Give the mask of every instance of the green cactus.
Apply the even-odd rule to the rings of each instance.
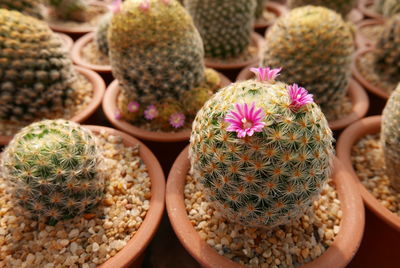
[[[266,5],[268,1],[269,0],[257,0],[257,5],[255,13],[255,18],[256,20],[262,18],[264,10],[265,10]]]
[[[109,51],[107,36],[108,32],[109,25],[112,18],[112,14],[108,14],[103,17],[99,23],[99,24],[95,32],[95,41],[100,52],[101,52],[105,55],[108,55]]]
[[[307,5],[322,6],[333,10],[339,13],[345,18],[356,5],[357,4],[357,0],[289,0],[288,3],[289,8],[294,8],[303,6]]]
[[[398,13],[400,13],[400,0],[385,0],[383,5],[382,8],[382,13],[384,17],[389,18],[394,15]]]
[[[294,85],[290,87],[282,82],[249,80],[233,84],[218,91],[199,111],[193,124],[189,153],[192,177],[203,184],[206,198],[230,220],[247,226],[271,228],[297,218],[303,214],[317,197],[330,173],[330,164],[333,153],[332,134],[326,119],[318,106],[312,100],[305,90]],[[236,130],[237,134],[227,120],[232,111],[237,111],[236,124],[240,130]],[[247,136],[243,134],[242,129],[246,129]],[[295,100],[301,96],[300,101]]]
[[[316,102],[321,105],[322,110],[329,114],[332,107],[342,101],[347,91],[348,83],[351,73],[350,69],[351,67],[352,55],[354,51],[354,43],[352,31],[350,26],[344,22],[340,15],[335,12],[323,7],[306,6],[294,9],[285,16],[281,17],[277,21],[269,30],[266,36],[266,44],[261,63],[262,66],[283,67],[284,70],[279,78],[288,83],[298,83],[302,86],[306,87],[315,97]]]
[[[195,24],[201,34],[204,44],[206,57],[210,58],[225,59],[238,57],[247,50],[251,42],[251,35],[253,27],[255,10],[256,10],[256,0],[238,0],[234,1],[230,0],[185,0],[185,5],[187,9],[192,16]]]
[[[43,16],[41,9],[41,0],[0,0],[0,9],[4,9],[15,10],[23,13],[27,15],[33,16],[40,19],[44,17]]]
[[[400,107],[400,83],[395,90],[391,95],[383,111],[382,117],[381,136],[381,144],[386,166],[386,173],[390,180],[393,188],[400,192],[400,134],[399,121],[400,113],[399,115]]]
[[[47,24],[32,17],[23,15],[19,12],[0,9],[0,120],[9,121],[23,121],[30,122],[42,118],[53,118],[62,113],[67,96],[72,91],[71,86],[76,78],[72,63],[62,42],[49,28]]]
[[[103,195],[105,184],[105,178],[104,173],[98,172],[102,157],[96,143],[96,139],[90,131],[73,122],[62,120],[46,120],[34,123],[24,128],[15,136],[5,150],[2,156],[2,168],[3,176],[11,183],[13,194],[19,204],[28,211],[32,219],[44,219],[50,224],[55,224],[57,221],[70,218],[88,211],[98,204]]]
[[[48,5],[51,9],[52,15],[57,18],[67,20],[71,20],[75,21],[82,22],[86,21],[86,15],[88,7],[87,3],[85,1],[81,0],[47,0]]]
[[[385,25],[383,30],[377,43],[374,55],[374,63],[375,71],[384,79],[391,82],[396,83],[400,82],[400,68],[399,64],[400,58],[400,43],[399,39],[400,35],[400,13],[392,17]]]

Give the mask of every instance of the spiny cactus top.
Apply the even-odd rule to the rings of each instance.
[[[330,173],[330,163],[333,152],[331,131],[323,114],[306,90],[296,85],[289,86],[283,83],[273,81],[279,71],[266,68],[254,69],[259,79],[235,83],[218,91],[204,106],[198,113],[193,124],[189,153],[192,176],[204,185],[206,197],[230,220],[249,226],[271,228],[297,218],[303,214],[318,195]]]
[[[400,64],[399,66],[400,58],[400,14],[395,15],[388,21],[386,23],[379,39],[376,46],[374,63],[376,71],[385,79],[394,83],[398,83],[400,80]]]
[[[196,26],[199,30],[204,42],[206,57],[224,59],[240,56],[249,47],[251,40],[251,34],[253,27],[256,4],[256,0],[185,0],[184,2],[187,9],[192,16]]]
[[[357,0],[289,0],[288,3],[289,8],[294,8],[307,5],[322,6],[334,10],[339,13],[344,17],[356,6],[357,2]]]
[[[382,13],[384,17],[389,18],[394,15],[398,13],[400,13],[400,0],[385,0],[382,7]]]
[[[391,181],[391,185],[398,191],[400,192],[400,83],[396,89],[391,95],[387,103],[383,112],[381,132],[381,144],[383,151],[386,167],[386,173]]]
[[[258,19],[262,18],[264,10],[265,10],[266,5],[268,1],[269,0],[257,0],[257,5],[255,13],[255,18]]]
[[[13,139],[2,154],[2,176],[11,183],[13,193],[18,203],[27,210],[32,218],[46,219],[49,224],[53,224],[59,220],[70,218],[87,211],[92,208],[101,200],[105,185],[105,175],[97,171],[101,161],[101,155],[97,147],[95,138],[91,132],[75,123],[63,120],[47,120],[34,123],[22,129]]]
[[[11,10],[15,10],[23,13],[27,15],[33,16],[37,18],[42,18],[43,16],[41,9],[41,0],[0,0],[0,8],[8,9]]]
[[[51,9],[53,13],[54,16],[60,19],[79,21],[85,21],[85,14],[87,9],[87,5],[84,0],[46,0],[48,5]]]
[[[105,15],[101,20],[95,32],[95,41],[99,50],[105,55],[108,55],[109,50],[108,45],[108,40],[107,38],[109,25],[112,18],[112,13]]]
[[[23,15],[19,12],[0,9],[0,120],[20,120],[30,122],[38,118],[51,117],[58,113],[62,112],[66,96],[75,77],[72,63],[62,42],[49,28],[47,24],[32,17]]]
[[[323,110],[328,113],[329,108],[341,101],[346,94],[349,78],[351,74],[350,68],[354,49],[354,43],[352,31],[349,25],[344,22],[340,15],[335,12],[323,7],[307,6],[294,9],[285,16],[279,18],[275,24],[270,28],[266,36],[266,44],[261,63],[262,66],[283,67],[283,72],[279,78],[283,81],[289,83],[297,83],[306,88],[314,95],[316,103],[320,104]]]

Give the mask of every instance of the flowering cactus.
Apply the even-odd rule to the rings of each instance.
[[[330,166],[333,152],[331,131],[321,110],[313,101],[312,95],[297,85],[288,85],[274,80],[279,73],[278,69],[260,68],[252,70],[257,73],[258,80],[251,80],[235,83],[218,91],[204,106],[198,113],[193,124],[189,153],[192,176],[203,185],[206,198],[229,220],[248,226],[271,228],[298,218],[311,206],[313,200],[318,197],[324,183],[330,174]]]

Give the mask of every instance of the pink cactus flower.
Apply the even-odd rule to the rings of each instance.
[[[256,108],[254,101],[249,108],[247,103],[242,104],[236,103],[235,105],[236,111],[231,111],[225,116],[225,121],[231,123],[227,130],[227,131],[232,132],[237,132],[237,136],[240,138],[244,138],[246,135],[251,136],[256,132],[261,132],[265,125],[265,123],[261,121],[265,118],[265,114],[261,108]]]
[[[142,0],[142,1],[139,6],[139,9],[144,12],[148,11],[150,8],[150,4],[149,0]]]
[[[290,106],[295,108],[299,108],[309,103],[313,103],[313,96],[312,94],[308,94],[308,91],[302,87],[300,87],[296,84],[292,84],[294,85],[288,86],[288,92],[291,102]]]
[[[138,102],[134,101],[133,101],[129,103],[127,109],[128,107],[128,111],[134,113],[139,111],[140,105]]]
[[[108,6],[108,7],[111,12],[115,14],[120,12],[121,11],[122,1],[123,0],[115,0],[112,4]]]
[[[169,123],[175,128],[179,128],[183,126],[185,122],[185,115],[182,113],[175,113],[171,115],[169,119]]]
[[[258,68],[250,68],[250,71],[254,73],[256,76],[258,81],[262,82],[265,81],[274,81],[275,79],[279,74],[279,72],[283,69],[281,68],[272,69],[268,67],[260,67]]]
[[[151,105],[149,106],[148,106],[144,112],[144,115],[146,119],[151,120],[157,117],[159,113],[155,105]]]
[[[122,115],[120,111],[118,109],[114,114],[114,118],[118,120],[122,119]]]

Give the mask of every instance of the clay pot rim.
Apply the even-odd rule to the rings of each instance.
[[[337,154],[339,159],[343,162],[344,166],[348,169],[351,176],[358,186],[359,191],[366,205],[380,218],[398,231],[400,231],[400,216],[398,216],[385,207],[366,189],[359,179],[357,174],[353,167],[351,159],[351,150],[354,144],[358,142],[360,139],[369,134],[375,134],[380,132],[382,116],[369,116],[349,126],[340,136],[337,143]]]
[[[51,22],[46,20],[46,22],[53,31],[69,34],[77,34],[81,35],[95,30],[97,26],[83,25],[79,25],[75,27],[73,27],[63,24],[55,24]],[[96,1],[92,1],[88,3],[88,4],[92,6],[98,6],[103,7],[106,11],[103,15],[107,14],[108,10],[108,8],[106,4]],[[46,17],[48,13],[48,9],[46,7],[45,9]]]
[[[365,19],[367,20],[362,20],[362,21],[356,24],[356,34],[355,38],[356,44],[359,49],[361,49],[374,46],[373,45],[373,43],[363,35],[362,36],[361,29],[364,27],[373,25],[384,24],[384,21],[381,19]]]
[[[348,89],[348,94],[350,97],[352,104],[352,112],[348,115],[340,119],[334,121],[328,122],[330,128],[335,131],[344,129],[345,128],[352,123],[364,117],[367,113],[369,106],[369,99],[367,94],[358,82],[353,79],[350,79]],[[250,79],[254,75],[248,70],[252,67],[256,67],[258,65],[252,65],[243,69],[239,74],[236,80],[239,81]]]
[[[348,264],[355,254],[360,244],[363,233],[365,221],[364,209],[361,197],[359,196],[356,185],[353,180],[346,179],[350,175],[337,158],[333,161],[336,168],[332,177],[334,178],[342,208],[343,214],[339,232],[333,243],[324,254],[317,259],[301,267],[304,268],[316,267],[320,268],[344,267]],[[242,268],[243,266],[230,260],[220,255],[204,241],[200,237],[189,220],[186,211],[183,192],[184,188],[186,175],[189,169],[190,165],[188,157],[188,145],[178,157],[173,166],[167,179],[166,200],[167,212],[172,226],[179,240],[189,253],[204,267],[223,267]]]
[[[364,15],[359,9],[355,8],[354,8],[348,13],[347,18],[347,20],[353,23],[358,23],[362,21],[364,17]]]
[[[375,19],[383,19],[383,16],[381,14],[374,12],[373,12],[367,8],[367,6],[368,0],[359,0],[358,3],[358,9],[366,16],[364,17],[369,17]]]
[[[94,71],[100,73],[111,73],[111,65],[101,65],[93,64],[85,60],[81,55],[83,47],[84,47],[89,43],[94,41],[95,32],[91,32],[84,35],[77,40],[72,48],[71,55],[71,57],[74,63],[78,65]]]
[[[252,32],[251,35],[252,43],[253,41],[257,48],[257,51],[256,56],[251,59],[244,61],[232,63],[222,63],[218,61],[215,61],[212,59],[205,58],[205,64],[208,68],[212,68],[218,70],[227,70],[240,69],[248,65],[253,64],[258,62],[264,46],[265,41],[263,37],[259,34],[255,32]]]
[[[357,60],[363,55],[374,50],[374,48],[366,48],[358,51],[355,53],[351,68],[352,70],[352,74],[355,78],[366,90],[379,97],[385,100],[387,100],[390,96],[389,94],[385,92],[380,88],[372,84],[366,79],[363,76],[359,71],[357,67]]]
[[[117,97],[119,93],[119,85],[118,80],[115,79],[108,87],[104,96],[102,105],[105,116],[112,125],[121,130],[141,139],[150,141],[159,142],[171,142],[188,141],[191,133],[191,129],[188,129],[176,132],[161,132],[151,131],[137,127],[128,122],[124,120],[119,120],[115,118],[115,112],[118,111],[117,102]],[[221,87],[224,87],[232,82],[229,79],[220,73],[218,73],[221,79]]]
[[[67,51],[71,53],[72,48],[74,44],[74,43],[73,39],[69,36],[63,33],[59,32],[55,32],[55,34],[59,36],[61,39]]]
[[[288,11],[287,7],[285,5],[275,2],[267,2],[265,9],[277,15],[277,18],[287,13]],[[260,24],[260,21],[256,21],[255,25],[254,26],[255,29],[263,29],[268,27],[275,23],[276,19],[275,20],[269,21],[262,21]]]
[[[74,67],[78,73],[86,77],[92,85],[93,89],[93,96],[91,102],[84,109],[74,116],[68,120],[75,122],[80,123],[84,121],[90,117],[97,109],[100,105],[102,101],[106,86],[104,81],[99,74],[95,73],[95,72],[79,66],[74,66]],[[0,144],[8,143],[13,137],[13,136],[0,135]]]

